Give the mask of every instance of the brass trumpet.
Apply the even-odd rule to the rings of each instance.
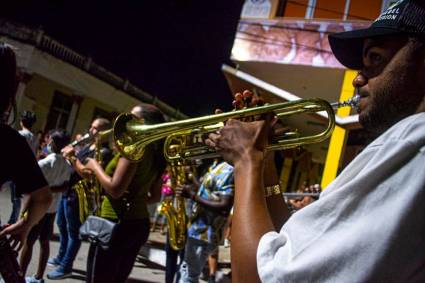
[[[328,123],[325,129],[320,133],[309,136],[300,136],[294,133],[285,134],[280,137],[274,142],[268,146],[266,150],[278,150],[292,148],[302,145],[321,142],[330,136],[335,126],[335,118],[334,107],[355,106],[358,104],[358,96],[344,102],[331,104],[323,99],[315,98],[267,105],[217,114],[183,120],[152,125],[144,124],[144,121],[136,118],[129,113],[124,113],[118,116],[114,123],[113,132],[113,137],[117,150],[126,158],[133,161],[141,160],[145,147],[151,143],[166,138],[164,149],[165,158],[169,161],[192,159],[202,159],[216,154],[214,150],[204,145],[193,148],[189,148],[185,147],[185,137],[200,135],[218,130],[224,126],[224,122],[229,119],[239,119],[273,112],[281,119],[287,116],[304,113],[313,113],[325,111],[328,117]],[[167,149],[173,144],[181,144],[182,151],[170,156]]]

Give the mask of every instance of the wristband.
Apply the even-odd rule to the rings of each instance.
[[[264,190],[264,193],[266,198],[274,195],[281,195],[282,193],[281,186],[279,182],[278,184],[277,184],[270,186],[266,186]]]

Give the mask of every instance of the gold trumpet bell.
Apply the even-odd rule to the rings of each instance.
[[[143,157],[145,146],[149,144],[152,141],[149,139],[143,139],[143,136],[147,136],[148,134],[142,130],[140,131],[129,131],[133,128],[132,126],[136,124],[140,127],[140,126],[144,127],[144,120],[136,118],[135,116],[130,113],[121,113],[116,119],[114,125],[113,136],[116,146],[117,150],[121,153],[121,155],[132,161],[138,161]],[[140,134],[141,131],[144,134]]]

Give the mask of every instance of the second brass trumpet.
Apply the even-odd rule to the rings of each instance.
[[[317,98],[313,98],[262,106],[195,118],[152,125],[148,125],[127,112],[118,116],[114,124],[113,131],[113,137],[117,150],[125,157],[130,160],[134,161],[141,160],[146,146],[151,143],[168,137],[165,144],[170,144],[170,139],[180,136],[216,130],[224,126],[224,122],[229,119],[239,119],[273,112],[280,118],[291,115],[306,113],[313,113],[325,111],[328,117],[328,123],[325,129],[320,133],[308,136],[303,136],[295,135],[290,138],[278,139],[267,147],[267,150],[277,150],[296,147],[302,145],[320,142],[328,138],[331,134],[335,126],[335,114],[333,108],[327,101]],[[200,159],[205,158],[205,148],[193,148],[182,152],[174,153],[171,155],[165,152],[165,156],[167,160],[182,159]],[[354,100],[346,103],[340,103],[337,107],[348,106],[352,106],[357,102]],[[206,155],[210,155],[214,152],[209,148]]]

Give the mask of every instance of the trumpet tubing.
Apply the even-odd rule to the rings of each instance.
[[[320,133],[309,136],[299,136],[292,133],[289,138],[287,134],[268,146],[266,150],[277,150],[291,148],[306,144],[321,142],[329,137],[335,126],[335,114],[332,106],[325,100],[316,98],[293,101],[256,107],[183,120],[153,125],[146,125],[143,120],[137,119],[129,113],[125,113],[118,116],[114,124],[113,131],[113,137],[116,147],[121,154],[129,160],[136,161],[142,158],[146,146],[153,142],[166,138],[164,149],[164,154],[167,160],[171,161],[191,159],[202,159],[217,153],[203,144],[189,150],[188,152],[187,141],[187,136],[194,137],[200,137],[204,134],[219,129],[224,126],[224,122],[229,119],[241,119],[249,117],[253,117],[273,112],[281,119],[287,116],[305,113],[312,113],[326,111],[328,118],[328,126]],[[175,142],[181,145],[181,149],[186,151],[170,154],[170,146]],[[334,107],[351,106],[355,105],[356,101],[353,100],[348,102],[340,103]]]

